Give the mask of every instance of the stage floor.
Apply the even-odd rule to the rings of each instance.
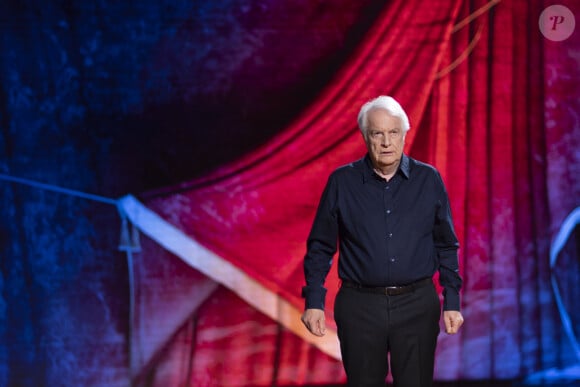
[[[434,387],[547,387],[545,386],[554,387],[580,387],[580,380],[575,381],[553,381],[541,383],[526,383],[519,381],[463,381],[465,382],[434,383]]]
[[[580,380],[575,381],[553,381],[541,383],[526,383],[519,381],[474,381],[452,382],[444,383],[440,382],[438,383],[434,383],[434,387],[543,387],[547,386],[554,387],[580,387]]]
[[[575,381],[553,381],[541,383],[526,383],[519,381],[473,381],[451,382],[435,382],[433,387],[580,387],[580,379]],[[310,386],[312,387],[346,387],[343,385],[330,385],[322,386]],[[387,387],[392,387],[392,384],[387,384]]]

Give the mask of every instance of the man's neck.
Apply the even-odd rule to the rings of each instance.
[[[387,180],[389,180],[393,177],[396,172],[398,168],[399,164],[395,166],[383,167],[382,169],[375,166],[373,166],[373,169],[377,175]]]
[[[387,180],[390,180],[394,174],[394,172],[390,173],[383,173],[380,169],[376,168],[373,168],[374,172],[379,176]]]

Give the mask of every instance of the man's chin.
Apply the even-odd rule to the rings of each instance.
[[[399,159],[396,158],[392,156],[388,156],[390,157],[383,157],[379,158],[378,163],[379,166],[384,167],[390,167],[398,163]]]

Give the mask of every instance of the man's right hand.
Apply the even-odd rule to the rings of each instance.
[[[301,320],[308,330],[313,334],[320,337],[324,335],[326,332],[325,315],[323,310],[319,309],[306,309],[302,315]]]

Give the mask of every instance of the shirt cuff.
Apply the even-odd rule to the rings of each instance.
[[[313,288],[306,286],[302,287],[302,297],[305,298],[305,309],[318,309],[325,310],[325,299],[327,290],[323,287]]]
[[[452,310],[455,311],[460,311],[460,297],[458,292],[451,290],[447,289],[443,289],[443,310],[446,311]]]

